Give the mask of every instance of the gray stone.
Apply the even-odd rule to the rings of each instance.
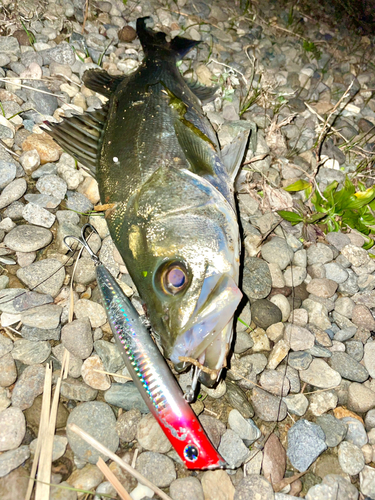
[[[141,413],[148,413],[149,409],[143,399],[135,385],[131,382],[124,384],[112,384],[111,388],[103,394],[106,402],[114,406],[128,410],[135,408],[141,411]]]
[[[292,394],[283,398],[283,400],[287,406],[288,412],[299,416],[303,416],[306,412],[309,405],[308,399],[302,394]]]
[[[251,404],[248,400],[246,394],[237,384],[227,380],[226,387],[227,385],[227,391],[225,397],[231,407],[238,410],[244,418],[250,418],[254,416],[254,412],[253,408]]]
[[[360,473],[360,486],[361,492],[365,495],[370,499],[375,498],[375,469],[372,467],[366,465]]]
[[[359,494],[357,489],[348,479],[337,474],[328,474],[323,479],[323,483],[315,485],[310,488],[306,496],[306,500],[357,500]]]
[[[351,383],[348,388],[348,397],[347,404],[349,409],[353,411],[362,413],[367,411],[375,407],[375,392],[369,388],[362,384],[356,383]]]
[[[56,329],[59,325],[62,312],[62,307],[54,304],[48,304],[26,310],[21,315],[21,319],[24,325],[28,327],[34,328],[38,328],[42,329],[46,326],[51,329]]]
[[[172,446],[169,440],[157,421],[151,413],[147,413],[138,423],[136,437],[138,442],[144,450],[157,452],[162,453],[166,453],[171,450]]]
[[[331,248],[326,245],[322,243],[317,243],[316,245],[312,245],[307,249],[307,253],[308,265],[319,264],[325,264],[333,260],[333,252]]]
[[[4,188],[14,180],[16,176],[17,169],[15,164],[2,160],[0,160],[0,190],[4,189]]]
[[[99,356],[103,363],[106,371],[113,373],[124,367],[124,360],[116,344],[112,343],[102,340],[98,340],[94,342],[94,347],[96,352]]]
[[[241,466],[248,457],[249,455],[249,450],[245,445],[240,437],[232,430],[228,429],[222,437],[218,450],[218,451],[227,463],[229,468],[235,469]]]
[[[325,435],[325,441],[328,447],[332,447],[338,446],[345,436],[347,432],[347,427],[340,419],[336,419],[333,415],[325,414],[317,417],[316,422],[323,430]]]
[[[353,266],[358,267],[365,264],[369,262],[370,258],[366,250],[357,246],[351,244],[344,247],[341,252],[349,261]]]
[[[341,377],[339,373],[331,368],[326,362],[321,359],[314,359],[307,370],[301,370],[299,374],[302,381],[310,384],[316,387],[321,388],[327,389],[337,387],[341,381]]]
[[[48,65],[54,62],[61,64],[65,64],[71,66],[75,63],[76,58],[73,50],[69,44],[65,42],[63,42],[50,49],[39,51],[39,54],[42,56],[44,65]]]
[[[54,224],[55,220],[55,215],[41,207],[37,205],[32,203],[28,203],[23,210],[23,216],[26,221],[33,224],[47,228],[50,228]]]
[[[0,477],[4,477],[10,472],[18,467],[30,457],[30,452],[29,447],[25,445],[26,446],[21,446],[17,449],[8,451],[0,455]]]
[[[57,296],[63,284],[65,277],[65,270],[63,265],[56,259],[45,259],[19,269],[17,272],[17,277],[25,283],[30,288],[41,293],[49,294],[53,297]]]
[[[74,308],[74,312],[77,319],[89,318],[92,328],[100,327],[105,324],[107,320],[107,316],[105,310],[101,304],[92,301],[87,299],[80,299],[75,302]]]
[[[260,386],[268,392],[277,396],[285,396],[288,394],[290,387],[290,383],[288,379],[283,376],[283,374],[275,370],[266,369],[261,375],[259,380]]]
[[[26,432],[26,421],[23,412],[19,408],[11,407],[0,412],[0,451],[2,452],[18,448],[21,444]]]
[[[67,198],[66,207],[71,210],[81,213],[87,213],[93,209],[93,205],[83,194],[73,191],[67,190]]]
[[[162,454],[151,452],[144,452],[138,456],[136,464],[136,469],[151,482],[157,486],[163,488],[168,487],[176,478],[176,471],[173,462],[169,457],[161,455]]]
[[[211,416],[206,414],[199,415],[199,420],[204,430],[208,436],[210,440],[216,449],[218,448],[222,437],[227,430],[225,425],[219,420]],[[237,411],[236,409],[231,411]]]
[[[331,263],[324,264],[324,266],[326,270],[326,278],[332,280],[337,283],[339,284],[343,283],[347,280],[349,275],[347,271],[339,264],[335,262],[331,262]]]
[[[49,304],[53,302],[53,297],[47,294],[42,294],[32,291],[24,291],[23,293],[15,297],[13,301],[14,310],[17,312],[22,312],[42,305]]]
[[[36,226],[28,225],[22,225],[16,227],[5,236],[4,242],[8,248],[15,251],[22,252],[30,252],[38,250],[44,247],[50,243],[52,239],[52,233],[47,229]]]
[[[74,423],[81,428],[95,439],[108,448],[111,452],[116,452],[119,444],[119,439],[116,430],[116,419],[112,410],[106,403],[96,401],[83,403],[72,410],[69,416],[67,424],[67,437],[71,448],[76,456],[93,464],[95,464],[100,456],[104,461],[109,458],[100,453],[71,430],[69,426]]]
[[[38,341],[53,340],[60,340],[60,335],[61,329],[59,325],[57,328],[52,329],[48,329],[32,327],[27,326],[23,325],[20,332],[23,338],[30,340]]]
[[[256,325],[261,328],[266,329],[273,324],[281,322],[282,318],[282,314],[280,309],[274,304],[268,300],[264,299],[260,299],[262,300],[257,300],[251,304],[251,311],[252,319]]]
[[[265,500],[274,500],[274,494],[273,489],[270,483],[263,477],[259,475],[255,474],[250,474],[242,479],[237,486],[235,491],[234,500],[256,500],[260,499]]]
[[[364,347],[362,342],[358,340],[351,340],[347,342],[345,342],[346,350],[347,354],[359,362],[363,359],[364,353]]]
[[[343,378],[350,380],[354,382],[363,382],[369,378],[369,374],[366,368],[359,363],[353,358],[344,352],[333,352],[328,362],[332,369],[339,373]]]
[[[347,441],[344,441],[340,443],[338,451],[338,456],[339,462],[341,467],[344,472],[350,475],[355,475],[361,472],[365,465],[364,455],[359,447]]]
[[[340,314],[350,319],[352,315],[353,309],[355,305],[355,303],[348,297],[339,297],[335,302],[335,311]]]
[[[340,232],[329,232],[326,236],[325,235],[326,239],[329,243],[337,248],[337,250],[341,251],[346,245],[350,244],[350,240],[348,236],[347,235]]]
[[[8,206],[13,202],[21,198],[24,194],[26,192],[27,186],[26,180],[24,178],[20,178],[14,180],[7,185],[2,191],[0,195],[0,209],[4,208]]]
[[[14,348],[12,351],[12,355],[15,360],[18,360],[27,365],[32,365],[42,363],[47,359],[51,352],[51,345],[47,342],[37,342],[24,339],[17,339],[14,344]]]
[[[199,500],[204,500],[204,496],[202,486],[198,478],[192,476],[188,476],[190,477],[181,478],[174,480],[170,485],[169,493],[172,499],[173,500],[192,500],[190,499]]]
[[[256,415],[260,418],[266,421],[282,421],[286,417],[287,411],[287,407],[284,401],[280,400],[280,398],[270,394],[263,390],[255,386],[252,393],[252,399],[251,399]]]
[[[12,385],[17,379],[17,371],[15,363],[11,353],[8,353],[0,357],[0,387],[8,387]]]
[[[306,370],[310,365],[312,361],[312,355],[305,351],[297,351],[295,352],[290,352],[288,359],[288,363],[289,365],[297,370]]]
[[[41,194],[49,195],[62,200],[64,198],[67,191],[67,186],[65,181],[58,176],[54,174],[49,174],[43,176],[39,178],[36,184],[36,187]]]
[[[306,471],[309,467],[327,447],[324,433],[321,427],[304,419],[302,419],[292,426],[288,432],[288,443],[287,456],[292,464],[298,471],[302,472]]]
[[[87,319],[75,320],[65,325],[61,331],[61,341],[67,350],[82,360],[88,358],[92,352],[93,348],[93,340],[90,322],[87,317]]]
[[[76,379],[68,377],[62,381],[61,388],[61,395],[68,399],[87,402],[88,401],[93,401],[97,397],[98,391],[90,387],[85,383]]]
[[[369,341],[365,344],[364,349],[364,356],[363,358],[364,364],[369,374],[372,378],[375,378],[375,341]]]
[[[274,263],[278,264],[281,270],[285,269],[291,262],[294,254],[292,250],[284,239],[279,237],[273,237],[272,240],[263,245],[261,250],[261,254],[264,260],[270,263]]]
[[[243,272],[243,290],[247,297],[253,299],[262,299],[270,293],[272,285],[272,280],[270,271],[268,265],[263,261],[254,257],[250,257],[246,259]]]
[[[347,427],[347,432],[344,440],[350,442],[361,448],[368,442],[368,437],[365,429],[363,424],[358,419],[351,417],[345,417],[341,420]]]
[[[245,443],[248,447],[262,435],[260,431],[251,419],[244,419],[238,410],[232,409],[228,416],[228,425]]]
[[[292,350],[296,351],[300,351],[314,347],[314,335],[307,329],[290,323],[286,323],[285,328],[284,338],[289,344]]]
[[[45,377],[45,367],[40,364],[26,367],[16,383],[12,393],[12,403],[13,407],[17,407],[23,410],[31,407],[35,398],[43,392],[44,381]]]
[[[116,425],[116,430],[119,436],[120,440],[126,442],[130,443],[136,438],[137,428],[142,416],[139,410],[134,408],[121,414],[118,418]]]

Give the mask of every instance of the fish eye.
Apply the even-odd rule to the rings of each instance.
[[[194,462],[198,459],[199,453],[198,449],[193,445],[187,445],[184,449],[184,456],[186,460],[190,462]]]
[[[164,264],[161,274],[161,283],[163,291],[174,295],[185,289],[188,283],[188,274],[187,270],[185,266],[182,262],[172,262],[165,266]]]

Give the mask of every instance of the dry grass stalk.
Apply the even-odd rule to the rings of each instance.
[[[100,456],[96,465],[115,489],[119,496],[120,496],[121,500],[132,500],[131,496],[129,494],[117,478],[109,468]]]
[[[114,461],[134,477],[141,483],[153,490],[161,499],[166,500],[172,500],[170,496],[165,493],[157,487],[136,470],[124,461],[114,453],[110,451],[110,450],[84,431],[81,428],[74,424],[69,425],[70,430],[74,432],[78,435],[89,444],[97,450],[110,458]]]
[[[52,367],[47,363],[46,369],[43,392],[42,405],[40,419],[39,430],[47,428],[49,417],[50,406],[51,400],[52,376]],[[38,439],[29,481],[28,488],[26,493],[25,500],[30,500],[33,488],[35,476],[42,447],[42,444],[44,444],[44,437],[40,431],[38,434]]]
[[[109,375],[113,377],[117,377],[122,378],[128,380],[132,380],[132,378],[127,376],[122,375],[110,372],[108,372],[104,370],[97,369],[93,369],[94,372],[105,374]]]

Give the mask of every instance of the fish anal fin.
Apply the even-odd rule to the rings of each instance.
[[[218,86],[210,87],[209,87],[202,85],[198,82],[193,82],[185,80],[186,83],[190,89],[195,95],[202,103],[203,104],[205,104],[215,99],[215,94],[219,87]]]
[[[215,175],[215,171],[214,167],[215,163],[216,152],[213,146],[209,140],[205,141],[200,136],[194,129],[185,124],[186,120],[181,120],[177,119],[175,123],[175,130],[180,145],[191,167],[190,170],[194,173],[201,176],[208,175]]]
[[[70,118],[65,118],[62,122],[54,124],[49,122],[45,122],[46,127],[45,130],[62,148],[65,151],[75,158],[79,162],[89,169],[90,173],[95,177],[96,169],[98,164],[101,147],[103,131],[107,119],[108,109],[107,103],[100,109],[90,112],[86,112],[80,115],[78,114],[74,115]]]
[[[221,159],[223,163],[230,178],[234,181],[242,162],[248,142],[250,133],[253,131],[245,130],[243,132],[239,133],[237,137],[230,143],[223,148],[221,152]]]
[[[105,70],[97,69],[86,70],[82,79],[86,87],[93,91],[101,94],[107,97],[110,97],[112,93],[116,90],[117,86],[124,80],[125,76],[112,76],[108,74]]]

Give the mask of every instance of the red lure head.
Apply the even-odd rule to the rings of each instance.
[[[227,464],[214,447],[208,438],[197,418],[188,404],[185,414],[178,416],[170,412],[163,418],[156,418],[176,451],[185,464],[188,469],[194,469],[198,470],[222,468]]]

